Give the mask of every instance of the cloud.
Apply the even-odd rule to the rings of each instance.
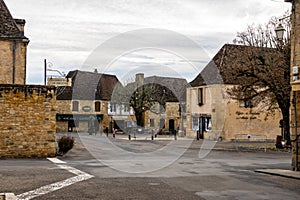
[[[237,0],[180,0],[174,1],[150,0],[112,0],[108,1],[102,0],[73,0],[69,1],[63,0],[26,0],[26,4],[21,0],[5,0],[14,18],[25,18],[27,22],[25,32],[31,41],[28,47],[27,71],[27,82],[34,83],[38,80],[36,71],[41,72],[40,76],[43,77],[41,61],[45,58],[54,63],[56,68],[73,69],[86,69],[91,70],[104,64],[101,60],[90,64],[88,69],[84,66],[89,56],[98,46],[119,35],[130,31],[148,28],[173,31],[195,41],[205,54],[199,54],[190,47],[186,46],[184,40],[165,40],[166,37],[157,36],[153,43],[159,43],[175,52],[188,52],[188,57],[200,66],[209,61],[224,43],[231,42],[238,31],[243,31],[248,25],[254,22],[264,24],[274,15],[279,16],[292,6],[288,3],[280,3],[269,0],[249,0],[245,1]],[[125,65],[134,66],[152,64],[155,69],[154,65],[159,64],[176,67],[179,62],[168,61],[155,55],[153,59],[148,60],[149,53],[139,52],[123,58],[122,66],[126,69]],[[101,59],[104,61],[110,59],[118,50],[112,48],[107,51],[102,52]],[[138,39],[133,36],[131,42],[142,41],[148,37],[150,32]],[[121,48],[129,43],[115,44],[115,48]],[[180,73],[185,74],[183,69]],[[195,71],[194,77],[198,76]]]

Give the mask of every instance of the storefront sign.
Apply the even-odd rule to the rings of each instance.
[[[82,109],[84,112],[90,112],[91,111],[91,107],[89,106],[83,106]]]
[[[59,121],[88,121],[90,118],[90,116],[94,116],[98,121],[103,120],[103,114],[93,115],[76,114],[72,115],[73,114],[57,114],[56,116],[56,120]]]

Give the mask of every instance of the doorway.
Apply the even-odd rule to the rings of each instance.
[[[174,119],[170,119],[169,122],[169,132],[173,134],[174,134],[175,128],[175,123]]]

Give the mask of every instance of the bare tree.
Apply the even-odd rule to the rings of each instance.
[[[228,77],[225,78],[233,80],[237,85],[227,91],[230,96],[238,100],[247,101],[252,101],[251,105],[259,102],[261,106],[264,105],[268,113],[272,113],[275,109],[280,109],[282,114],[284,133],[284,137],[287,141],[287,144],[290,145],[289,113],[290,105],[290,94],[291,90],[290,81],[290,22],[287,14],[281,18],[273,18],[265,25],[253,26],[255,25],[248,26],[246,31],[237,33],[234,43],[247,46],[247,48],[238,48],[234,51],[231,52],[231,62],[230,73],[226,73]],[[274,31],[280,22],[285,27],[286,33],[284,38],[282,41],[277,39]]]
[[[160,107],[165,109],[166,102],[172,101],[176,101],[177,99],[176,97],[171,90],[164,86],[154,83],[150,83],[152,84],[146,84],[140,87],[136,88],[130,97],[130,106],[134,109],[135,115],[137,121],[137,125],[142,126],[144,126],[143,122],[143,116],[146,111],[150,110],[152,106],[156,103],[158,103]]]

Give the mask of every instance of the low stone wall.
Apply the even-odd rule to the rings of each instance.
[[[0,85],[0,116],[1,114],[0,123],[0,157],[48,157],[55,156],[56,152],[56,108],[55,87],[14,85]]]

